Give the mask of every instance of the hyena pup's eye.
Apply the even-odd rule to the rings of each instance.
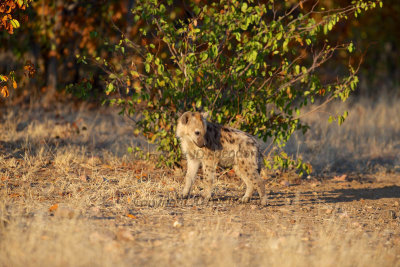
[[[195,131],[195,135],[199,136],[200,135],[200,131]]]

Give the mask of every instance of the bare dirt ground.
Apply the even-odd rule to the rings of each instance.
[[[349,117],[350,125],[345,124],[341,130],[335,130],[313,118],[320,125],[310,134],[313,138],[297,136],[288,149],[310,160],[315,170],[308,178],[299,179],[295,174],[285,173],[277,175],[263,171],[269,193],[269,206],[259,207],[257,194],[247,205],[237,202],[244,192],[244,184],[232,172],[220,171],[213,200],[204,204],[199,196],[202,189],[201,174],[195,185],[192,197],[187,201],[175,197],[182,188],[184,171],[156,168],[152,162],[140,160],[127,152],[127,146],[145,145],[144,140],[131,137],[134,127],[110,111],[103,109],[92,110],[86,106],[58,108],[54,111],[40,109],[20,110],[11,108],[2,110],[0,131],[0,266],[129,266],[133,265],[236,266],[260,265],[289,266],[400,266],[400,211],[399,134],[400,125],[394,115],[399,113],[398,107],[385,104],[385,113],[392,119],[380,129],[380,121],[373,124],[370,119],[381,106],[377,105],[375,109],[350,112],[355,118]],[[375,159],[380,155],[381,161]],[[319,140],[320,146],[314,143]]]

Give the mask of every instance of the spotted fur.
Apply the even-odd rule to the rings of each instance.
[[[182,152],[187,156],[187,171],[185,179],[185,185],[182,194],[183,197],[188,197],[193,183],[200,165],[202,165],[204,175],[206,179],[207,183],[203,196],[207,200],[211,199],[212,187],[217,165],[221,165],[225,167],[233,167],[234,171],[246,183],[246,191],[242,199],[243,202],[248,202],[256,188],[260,197],[262,205],[266,205],[267,199],[265,192],[265,184],[260,175],[263,160],[258,141],[254,136],[239,130],[206,121],[207,114],[202,114],[198,112],[185,112],[178,120],[176,135],[180,140]]]

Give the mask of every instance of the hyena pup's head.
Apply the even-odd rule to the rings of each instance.
[[[190,112],[185,112],[178,120],[176,131],[176,136],[182,139],[186,138],[190,140],[199,147],[205,146],[205,136],[207,128],[206,119],[208,113]]]

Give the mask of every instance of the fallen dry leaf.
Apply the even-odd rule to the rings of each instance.
[[[126,216],[132,219],[136,219],[137,217],[135,215],[131,214],[128,213]]]
[[[49,212],[53,212],[57,210],[58,208],[58,204],[57,203],[53,205],[49,208]]]

